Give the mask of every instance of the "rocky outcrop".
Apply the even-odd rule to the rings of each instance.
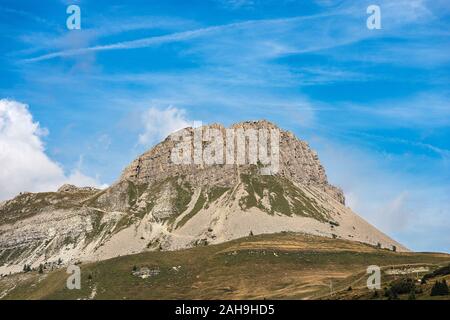
[[[65,192],[72,192],[87,191],[91,191],[95,192],[101,190],[93,187],[78,187],[74,185],[70,184],[63,184],[57,191],[58,193]]]
[[[192,150],[192,165],[175,164],[171,162],[171,153],[177,142],[169,137],[155,147],[137,158],[123,172],[120,180],[129,180],[139,184],[146,183],[152,183],[176,176],[185,176],[188,181],[195,185],[216,185],[231,186],[239,180],[239,174],[250,171],[251,165],[233,165],[221,164],[204,166],[200,165],[195,165]],[[317,186],[341,203],[345,205],[345,199],[342,190],[329,184],[324,169],[319,160],[317,153],[311,149],[307,143],[296,138],[293,133],[282,130],[270,122],[264,121],[248,121],[232,125],[231,129],[256,129],[274,129],[280,132],[279,158],[280,166],[277,174],[299,184]],[[204,131],[208,129],[220,129],[225,138],[225,127],[219,124],[214,124],[200,128]],[[193,136],[194,128],[185,128],[183,134]],[[224,138],[223,153],[225,154],[228,142]]]

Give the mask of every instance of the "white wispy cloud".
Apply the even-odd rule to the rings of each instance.
[[[133,40],[117,42],[105,45],[83,46],[71,49],[57,51],[26,59],[25,62],[36,62],[55,58],[86,54],[91,52],[145,48],[168,43],[188,41],[204,37],[214,38],[213,43],[220,44],[220,39],[229,36],[229,31],[237,31],[241,34],[236,40],[241,48],[247,42],[253,46],[257,44],[256,49],[260,52],[272,52],[275,56],[286,54],[301,54],[326,50],[340,46],[345,46],[366,39],[379,36],[378,34],[367,31],[363,22],[366,15],[364,5],[345,1],[336,9],[314,15],[260,20],[251,20],[215,26],[211,26]],[[383,20],[386,27],[381,34],[385,36],[394,34],[403,33],[402,28],[409,23],[414,23],[421,19],[432,19],[433,15],[429,8],[429,2],[421,0],[412,0],[410,1],[380,1],[379,5],[383,8]],[[322,27],[323,23],[334,26],[335,30]],[[115,30],[108,30],[109,34]],[[123,27],[121,31],[127,31]],[[135,23],[134,27],[140,25]],[[296,38],[291,36],[297,34]]]
[[[255,4],[255,2],[260,2],[257,0],[215,0],[216,2],[225,8],[230,9],[250,8],[254,6]]]
[[[443,93],[423,92],[410,97],[404,97],[401,99],[392,99],[376,102],[369,105],[350,105],[348,110],[350,114],[354,114],[354,119],[360,119],[362,125],[367,126],[372,126],[383,127],[388,126],[418,128],[434,127],[433,128],[445,127],[450,125],[450,98]],[[378,118],[381,121],[374,121]]]
[[[59,28],[53,28],[51,32],[36,31],[28,32],[19,36],[18,40],[28,46],[28,48],[10,54],[14,56],[21,56],[35,54],[38,52],[55,50],[60,51],[68,51],[76,49],[89,47],[103,38],[140,30],[156,30],[173,31],[188,28],[192,28],[196,26],[194,22],[186,19],[156,16],[138,16],[125,19],[121,17],[114,17],[107,15],[98,17],[94,20],[95,26],[74,31],[69,31]],[[114,19],[114,23],[110,22]]]
[[[243,30],[241,29],[252,30],[255,28],[268,28],[277,26],[282,27],[292,23],[298,23],[302,21],[314,20],[326,17],[345,14],[345,11],[340,11],[336,12],[308,16],[300,16],[287,18],[283,18],[260,20],[250,20],[246,21],[213,26],[204,27],[186,31],[176,32],[158,36],[147,37],[135,40],[125,41],[105,45],[101,45],[58,51],[23,60],[26,62],[34,62],[51,59],[58,57],[65,57],[84,54],[92,52],[111,50],[119,50],[143,48],[168,43],[186,41],[202,37],[220,34],[220,33],[232,30]]]

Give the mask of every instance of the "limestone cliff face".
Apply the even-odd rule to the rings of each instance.
[[[262,175],[260,164],[233,165],[229,164],[174,164],[171,160],[171,153],[177,142],[173,137],[169,137],[136,159],[126,168],[118,181],[105,190],[64,185],[56,192],[22,194],[11,200],[0,203],[0,274],[21,271],[25,264],[36,268],[40,265],[51,268],[78,261],[93,261],[150,250],[172,250],[227,241],[252,234],[271,233],[290,231],[358,241],[397,251],[408,250],[372,226],[346,207],[342,191],[328,183],[326,175],[316,153],[310,149],[307,143],[296,138],[291,132],[279,130],[279,170],[273,175]],[[231,129],[278,129],[274,124],[265,121],[235,123]],[[225,133],[225,128],[218,124],[202,127],[202,133],[210,127]],[[190,136],[195,130],[189,127],[181,133]],[[202,146],[207,146],[209,142],[202,141]],[[227,147],[226,142],[223,147],[224,153]]]
[[[239,181],[239,174],[251,170],[251,165],[194,165],[182,165],[171,163],[171,152],[175,146],[176,140],[169,137],[162,142],[133,161],[123,172],[120,180],[128,180],[139,184],[144,183],[152,183],[156,181],[161,181],[170,177],[184,175],[187,180],[196,185],[215,185],[230,186]],[[282,130],[270,122],[264,121],[248,121],[235,124],[229,128],[234,129],[269,129],[274,129],[280,131],[279,148],[279,167],[277,175],[299,184],[319,187],[339,202],[345,205],[345,200],[342,190],[329,184],[324,169],[319,160],[317,153],[311,149],[307,143],[298,139],[290,132]],[[208,126],[204,126],[199,130],[216,129],[221,130],[223,138],[223,155],[226,151],[227,145],[225,129],[221,124],[215,124]],[[184,129],[184,134],[193,136],[194,128]],[[192,163],[194,163],[193,154],[192,150]],[[247,150],[252,146],[247,145]],[[238,148],[234,148],[236,153]]]

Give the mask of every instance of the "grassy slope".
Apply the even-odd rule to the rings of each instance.
[[[64,286],[68,276],[63,269],[42,275],[31,273],[9,276],[0,281],[0,293],[12,283],[16,286],[3,298],[10,299],[68,299],[89,298],[95,287],[96,299],[238,299],[242,298],[255,299],[270,298],[279,299],[322,298],[327,297],[331,280],[335,291],[344,290],[351,284],[356,288],[364,282],[365,271],[368,265],[390,266],[394,265],[417,264],[441,265],[450,263],[450,255],[430,253],[395,253],[355,242],[288,233],[254,236],[236,240],[227,243],[170,252],[150,252],[120,257],[100,262],[81,265],[82,275],[82,290],[69,290]],[[132,275],[133,266],[160,270],[160,274],[144,279]],[[181,266],[178,271],[173,268]],[[341,294],[342,299],[347,297]]]

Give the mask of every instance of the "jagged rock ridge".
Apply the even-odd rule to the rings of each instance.
[[[186,180],[196,185],[222,185],[230,187],[239,180],[239,174],[252,169],[250,165],[226,165],[217,166],[185,165],[173,164],[170,160],[171,151],[174,147],[175,141],[169,137],[168,138],[132,162],[123,172],[121,180],[129,180],[138,184],[156,182],[173,176],[184,175]],[[342,204],[345,202],[342,191],[328,183],[325,171],[319,160],[317,153],[311,149],[307,143],[298,139],[290,132],[281,130],[271,123],[264,121],[248,121],[232,125],[231,129],[259,129],[263,128],[280,130],[280,162],[279,175],[301,185],[313,185],[321,188]],[[207,126],[202,129],[214,128],[225,132],[224,126],[218,124]],[[193,128],[185,128],[185,134],[193,135]],[[226,148],[226,143],[224,143],[224,153]]]

